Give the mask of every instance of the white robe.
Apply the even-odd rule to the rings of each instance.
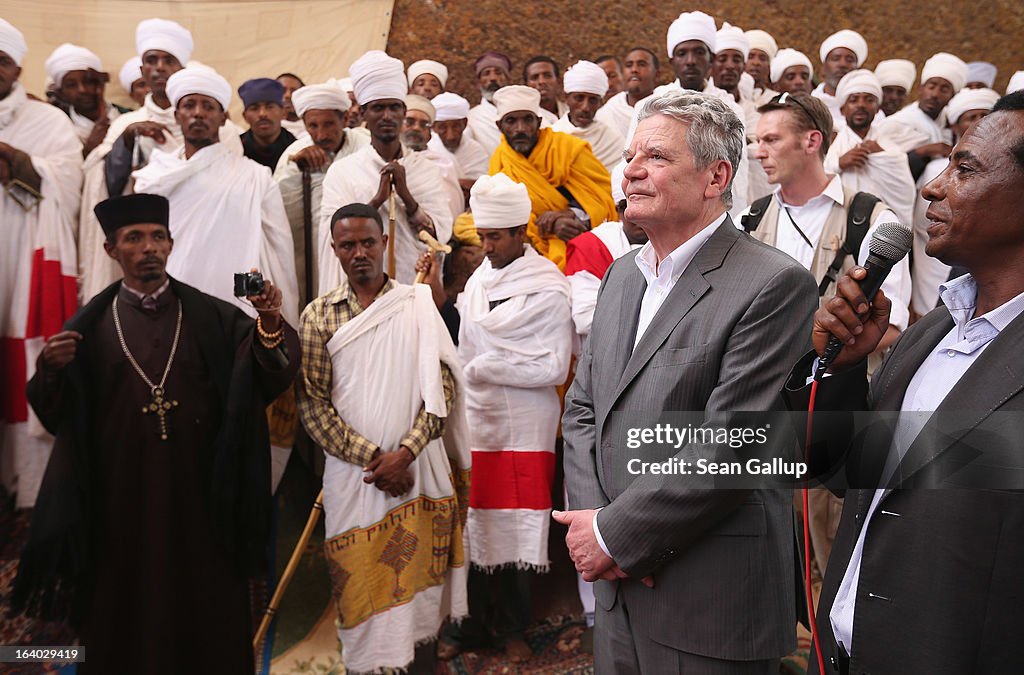
[[[25,400],[25,384],[34,375],[37,358],[46,339],[62,330],[63,322],[73,314],[77,306],[75,233],[82,180],[82,145],[67,115],[49,104],[28,99],[22,85],[16,81],[8,95],[0,103],[0,141],[30,155],[33,168],[42,178],[40,189],[43,199],[27,212],[0,188],[0,294],[0,344],[4,345],[0,355],[4,406],[0,407],[0,479],[7,490],[16,493],[17,508],[33,507],[54,439],[44,430]]]
[[[283,119],[281,125],[282,127],[291,133],[299,141],[310,137],[304,125],[304,122],[300,119],[293,122],[287,119]]]
[[[929,239],[927,232],[928,220],[926,213],[930,203],[917,193],[914,209],[913,228],[914,235],[912,269],[912,310],[922,316],[935,307],[939,299],[939,285],[947,280],[951,270],[950,266],[937,259],[925,254],[925,247]],[[948,158],[938,158],[928,163],[917,182],[918,190],[942,173],[949,164]]]
[[[137,137],[133,152],[133,164],[136,169],[146,165],[153,151],[158,148],[166,152],[173,152],[185,144],[180,128],[175,119],[173,107],[162,109],[153,102],[152,94],[147,94],[143,106],[137,110],[121,115],[111,123],[104,141],[89,154],[84,163],[85,175],[79,224],[79,268],[82,279],[80,291],[81,301],[86,302],[122,275],[116,262],[109,258],[103,248],[104,235],[93,211],[95,205],[111,196],[107,191],[104,160],[115,142],[129,125],[137,122],[152,121],[165,125],[170,133],[165,133],[165,143],[160,145],[150,137]],[[240,158],[243,154],[239,128],[228,119],[219,131],[220,142]],[[124,193],[131,193],[131,186],[128,180]]]
[[[386,163],[373,146],[369,145],[331,165],[323,181],[323,193],[320,216],[320,233],[330,233],[330,217],[342,206],[354,202],[366,203],[376,194],[380,181],[380,172]],[[453,219],[445,191],[436,189],[443,179],[437,166],[422,153],[406,152],[399,161],[406,169],[407,186],[421,208],[431,218],[439,242],[447,242],[452,236]],[[427,250],[410,226],[403,201],[395,194],[396,239],[394,246],[396,261],[396,280],[400,283],[413,283],[415,276],[415,264],[420,254]],[[324,291],[338,287],[345,278],[332,247],[330,235],[320,237],[318,257],[319,263],[319,288]],[[389,228],[388,217],[389,201],[385,200],[379,209],[386,234]]]
[[[627,92],[623,91],[611,97],[595,114],[595,119],[602,122],[611,128],[617,131],[625,138],[629,135],[630,125],[634,115],[634,108],[628,104]]]
[[[491,156],[500,144],[502,135],[497,125],[498,117],[496,108],[490,101],[482,100],[480,104],[472,108],[469,113],[467,130],[473,139],[477,141],[486,152]]]
[[[913,222],[913,211],[917,193],[906,154],[874,127],[869,128],[866,139],[862,139],[845,125],[839,132],[830,147],[824,163],[825,172],[840,175],[843,184],[851,189],[870,193],[882,199],[896,215],[900,222],[908,225]],[[839,158],[865,140],[873,140],[883,147],[885,151],[869,154],[866,166],[840,172]]]
[[[80,140],[84,143],[88,138],[92,132],[95,126],[95,121],[77,113],[72,106],[68,113],[70,119]],[[106,114],[109,121],[112,122],[116,119],[121,116],[120,111],[112,104],[108,103],[106,106],[107,110]]]
[[[490,570],[505,565],[546,571],[549,562],[547,549],[551,486],[554,470],[554,446],[560,415],[559,398],[556,389],[568,376],[573,334],[569,300],[569,283],[555,265],[527,245],[523,256],[496,271],[486,259],[471,276],[456,304],[461,317],[459,349],[467,386],[467,411],[474,468],[470,500],[469,531],[472,564]],[[491,310],[490,301],[506,300]]]
[[[439,187],[444,194],[453,221],[466,210],[465,196],[459,183],[459,167],[453,155],[445,149],[439,150],[432,148],[428,145],[427,149],[422,151],[415,151],[403,147],[403,153],[419,152],[426,158],[434,163],[441,175],[442,180]]]
[[[553,130],[570,134],[588,142],[594,154],[610,173],[623,159],[623,152],[626,148],[625,140],[617,131],[596,119],[586,128],[577,127],[571,122],[567,113],[552,126]]]
[[[459,180],[469,180],[474,181],[481,176],[488,174],[490,155],[483,146],[468,134],[464,133],[454,153],[448,151],[441,139],[435,133],[431,137],[427,147],[437,152],[446,152],[454,158],[457,166]]]
[[[257,313],[248,301],[233,295],[233,274],[257,268],[283,292],[281,313],[291,326],[297,326],[299,312],[291,233],[279,190],[267,168],[247,158],[237,156],[223,144],[217,143],[199,150],[189,159],[185,159],[183,147],[171,153],[159,151],[153,153],[147,166],[133,173],[136,191],[164,195],[170,202],[170,231],[175,243],[166,268],[169,275],[206,293],[237,306],[254,319]]]
[[[303,207],[302,174],[297,164],[288,159],[302,150],[313,145],[312,139],[307,135],[289,145],[279,159],[273,177],[280,190],[286,214],[291,227],[295,256],[298,288],[303,290],[305,275],[305,260],[304,251],[301,246],[303,229]],[[322,199],[322,184],[326,174],[326,170],[310,172],[311,200],[312,258],[309,262],[313,268],[313,297],[304,299],[308,302],[320,295],[318,287],[318,256],[320,244],[320,214]],[[344,142],[334,158],[332,163],[358,151],[370,143],[370,135],[366,128],[344,129]]]
[[[952,132],[946,127],[946,108],[941,111],[937,119],[933,119],[920,110],[916,101],[886,119],[880,131],[903,152],[908,152],[924,145],[942,142],[952,144]]]
[[[457,619],[468,615],[466,560],[452,560],[452,538],[458,530],[459,497],[452,479],[459,479],[470,468],[460,367],[455,349],[427,289],[423,284],[414,287],[399,285],[375,300],[367,309],[340,327],[326,345],[332,361],[332,402],[340,417],[362,436],[383,448],[397,448],[421,409],[446,420],[444,438],[430,441],[409,468],[415,481],[409,493],[395,498],[364,482],[363,468],[325,453],[323,492],[327,557],[339,611],[338,635],[344,649],[345,666],[352,672],[370,672],[405,668],[413,661],[415,645],[435,638],[445,618]],[[456,398],[450,411],[444,399],[440,362],[447,363],[456,381]],[[467,538],[462,529],[463,553]]]
[[[602,279],[588,270],[580,270],[567,277],[571,288],[571,302],[572,318],[578,335],[583,338],[589,335]],[[640,248],[642,244],[631,244],[625,234],[621,222],[608,221],[590,231],[605,245],[614,261],[632,250]]]

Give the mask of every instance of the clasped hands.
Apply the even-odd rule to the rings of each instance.
[[[576,569],[582,576],[585,581],[591,582],[601,579],[611,581],[629,578],[628,574],[609,556],[604,552],[597,540],[593,523],[598,511],[593,509],[569,511],[553,511],[552,516],[555,521],[568,526],[569,530],[566,536],[566,544]],[[648,576],[641,580],[647,587],[654,588],[654,577]]]
[[[408,468],[415,459],[413,452],[403,445],[392,451],[378,450],[364,470],[367,474],[363,479],[364,483],[372,484],[378,489],[393,497],[398,497],[407,493],[413,487],[414,479]]]

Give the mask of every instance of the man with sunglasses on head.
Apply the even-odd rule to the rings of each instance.
[[[833,133],[831,113],[824,103],[811,95],[783,93],[760,107],[754,157],[761,162],[769,183],[776,186],[771,194],[754,201],[741,218],[742,227],[754,237],[787,253],[807,268],[819,284],[819,297],[835,294],[835,280],[853,266],[866,262],[871,237],[880,223],[899,222],[887,205],[876,197],[845,187],[839,175],[827,173],[823,165]],[[841,511],[841,500],[825,490],[812,490],[810,502],[810,522],[811,538],[819,571],[824,573]],[[908,262],[905,258],[893,267],[882,287],[892,304],[889,327],[874,356],[877,360],[908,325],[911,287]]]

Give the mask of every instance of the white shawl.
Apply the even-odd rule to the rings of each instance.
[[[611,127],[596,119],[586,128],[577,127],[571,122],[568,113],[563,116],[552,126],[553,130],[570,134],[588,142],[594,154],[610,173],[616,165],[623,161],[623,152],[626,148],[626,143],[622,135]]]
[[[480,104],[471,109],[469,113],[467,131],[483,148],[486,152],[492,155],[500,144],[502,135],[497,125],[497,108],[491,103],[483,99]]]
[[[634,115],[634,108],[628,104],[627,92],[623,91],[611,97],[596,113],[595,118],[620,134],[624,139],[629,135],[630,125]]]
[[[914,102],[887,118],[881,126],[882,133],[901,151],[908,152],[923,145],[941,142],[952,143],[952,133],[946,126],[946,109],[942,110],[935,121],[919,109],[918,103]]]

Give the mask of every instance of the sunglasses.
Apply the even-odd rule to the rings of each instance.
[[[814,116],[806,106],[799,100],[791,96],[787,91],[771,99],[770,103],[778,105],[787,106],[793,105],[799,108],[806,116],[810,121],[815,130],[819,131],[823,136],[828,136],[819,125]]]

